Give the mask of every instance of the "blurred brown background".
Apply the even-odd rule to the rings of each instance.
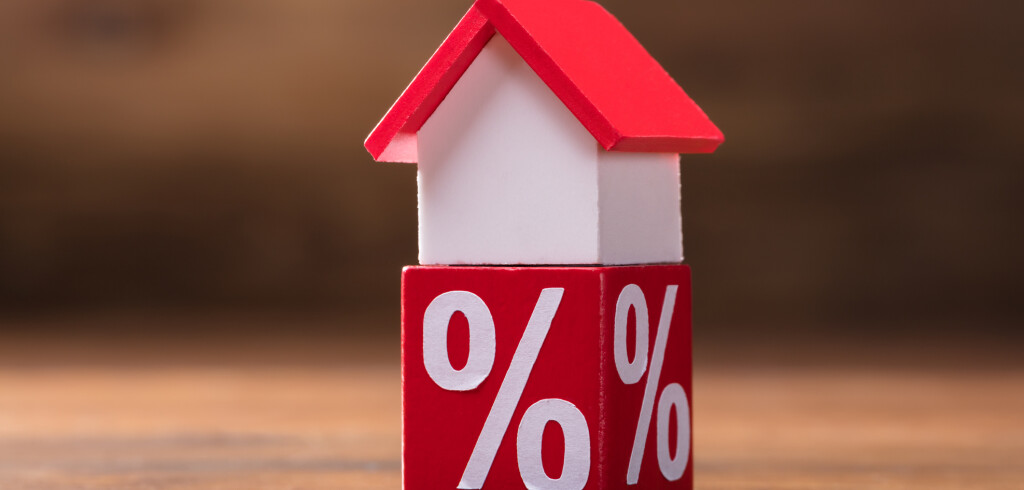
[[[374,328],[397,329],[399,268],[416,260],[415,168],[372,163],[361,141],[471,3],[467,0],[424,1],[112,0],[10,0],[0,3],[0,315],[16,318],[117,312],[235,311],[367,316]],[[724,131],[728,140],[716,155],[684,158],[684,213],[687,260],[695,269],[697,326],[727,333],[743,328],[900,329],[910,333],[938,328],[1000,335],[1017,330],[1022,320],[1024,174],[1023,9],[1020,1],[648,1],[604,0],[603,4],[629,27]]]
[[[0,22],[0,487],[7,489],[392,489],[400,487],[399,270],[416,261],[415,167],[372,162],[361,142],[472,2],[465,0],[1,0]],[[695,271],[694,473],[698,489],[1019,489],[1024,476],[1024,357],[1024,229],[1024,2],[1017,0],[725,0],[649,1],[603,0],[725,132],[727,141],[715,155],[683,158],[683,201],[687,259]]]

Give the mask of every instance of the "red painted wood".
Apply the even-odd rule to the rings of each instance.
[[[418,159],[416,134],[494,34],[494,28],[474,5],[468,12],[407,88],[366,140],[365,146],[376,160],[404,163],[416,163]]]
[[[573,403],[586,417],[591,447],[588,489],[692,489],[692,449],[683,478],[670,483],[660,471],[657,454],[656,410],[652,417],[637,486],[626,486],[626,474],[649,371],[634,385],[627,385],[620,379],[613,357],[615,303],[626,284],[638,284],[646,299],[650,320],[650,352],[652,357],[667,284],[679,285],[658,392],[671,383],[680,383],[692,404],[690,268],[684,264],[626,267],[409,267],[403,272],[402,305],[403,479],[405,489],[456,489],[543,288],[564,288],[564,293],[530,376],[494,459],[483,488],[492,489],[524,488],[517,460],[516,434],[526,408],[542,399],[555,398]],[[439,388],[424,367],[423,315],[431,301],[448,291],[471,291],[487,305],[495,325],[496,353],[492,371],[476,389],[459,392]],[[543,459],[549,476],[558,476],[563,440],[549,423],[544,442]],[[453,336],[448,348],[453,358],[464,359],[468,344],[463,323],[458,327],[462,340]],[[636,320],[630,320],[629,337],[633,338]]]
[[[497,29],[605,149],[615,151],[685,153],[711,153],[724,141],[724,136],[705,114],[621,23],[599,5],[586,0],[478,0],[366,140],[366,147],[376,160],[416,163],[416,134]]]

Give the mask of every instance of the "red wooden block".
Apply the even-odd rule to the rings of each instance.
[[[408,267],[402,277],[403,478],[405,489],[503,488],[558,489],[692,489],[691,402],[691,301],[690,268],[682,264],[624,267]]]

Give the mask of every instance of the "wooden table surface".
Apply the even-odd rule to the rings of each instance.
[[[253,336],[132,338],[118,334],[51,337],[29,334],[4,337],[0,343],[0,487],[4,489],[400,489],[398,346],[394,336]],[[729,342],[701,343],[698,337],[694,395],[696,487],[703,489],[989,489],[1024,489],[1024,364],[1014,359],[1015,346],[997,342],[965,356],[956,342],[933,351],[911,342],[874,350],[870,344],[858,347],[839,342],[775,349],[758,346],[731,350]]]

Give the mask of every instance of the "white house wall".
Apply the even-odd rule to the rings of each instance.
[[[580,264],[599,263],[598,188],[598,146],[586,130],[500,35],[494,36],[419,132],[419,243],[421,264]]]
[[[679,262],[682,258],[679,169],[678,154],[605,152],[564,105],[500,35],[495,35],[418,133],[419,247],[421,264],[626,264]]]
[[[665,154],[610,152],[600,151],[599,157],[600,217],[599,221],[601,263],[612,265],[682,261],[682,242],[681,203],[679,154]]]

